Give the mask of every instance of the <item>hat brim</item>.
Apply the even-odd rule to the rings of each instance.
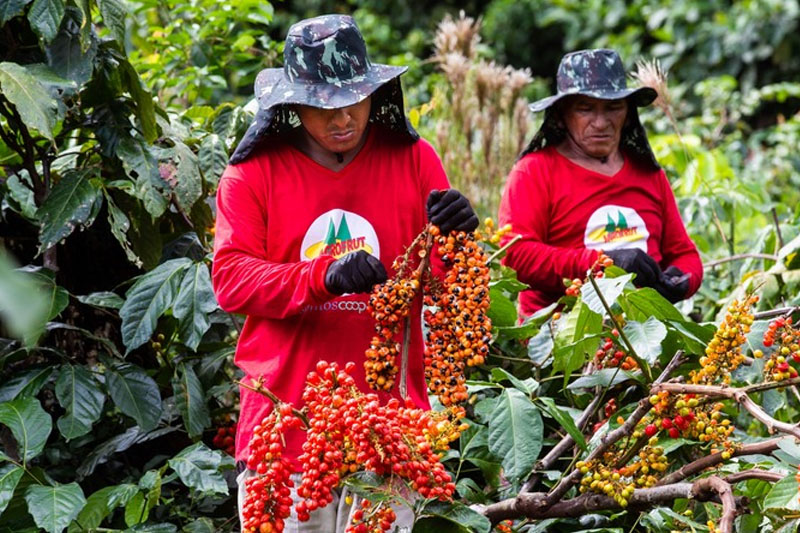
[[[277,105],[292,104],[300,104],[325,109],[336,109],[350,106],[360,102],[386,83],[406,72],[408,67],[373,64],[365,75],[344,82],[328,83],[312,83],[292,82],[286,76],[282,68],[271,68],[262,70],[256,78],[255,87],[256,98],[261,109],[269,109]]]
[[[550,107],[557,102],[565,97],[577,95],[582,95],[605,100],[616,100],[630,98],[637,107],[642,107],[650,104],[657,98],[657,94],[656,90],[650,87],[641,87],[637,88],[625,89],[617,91],[578,91],[570,93],[562,93],[541,99],[529,105],[529,109],[533,112],[540,112]]]

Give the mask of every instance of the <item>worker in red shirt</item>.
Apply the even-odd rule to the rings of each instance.
[[[639,286],[652,287],[673,303],[686,298],[698,291],[703,273],[700,257],[681,220],[669,182],[653,154],[638,116],[637,107],[650,104],[658,94],[650,87],[626,88],[625,72],[619,55],[613,50],[597,49],[569,53],[561,60],[557,76],[557,94],[533,103],[530,110],[545,112],[543,124],[511,171],[503,195],[498,218],[501,225],[511,223],[513,233],[523,237],[508,250],[504,263],[517,271],[518,278],[532,287],[519,296],[522,314],[529,315],[554,302],[564,294],[563,279],[583,278],[601,249],[620,267],[635,274],[634,283]]]
[[[259,106],[256,119],[235,151],[219,185],[212,280],[220,306],[230,312],[247,315],[234,358],[249,379],[263,377],[267,389],[299,408],[306,377],[321,359],[344,366],[349,361],[356,362],[354,377],[366,389],[363,361],[374,332],[374,322],[367,311],[368,291],[389,276],[392,264],[430,220],[443,231],[476,229],[479,221],[465,196],[450,188],[441,161],[431,146],[418,135],[404,115],[400,76],[407,68],[370,63],[363,38],[351,16],[328,15],[301,21],[290,28],[285,44],[283,68],[264,69],[256,78],[255,91]],[[236,440],[236,460],[246,460],[253,428],[271,411],[271,403],[259,394],[241,388],[241,403]],[[407,394],[418,407],[429,408],[424,372],[421,320],[412,320]],[[298,522],[295,513],[286,523],[286,531],[343,531],[352,508],[342,499],[312,513],[309,522]],[[284,456],[294,460],[301,454],[305,434],[299,430],[288,434]],[[240,476],[240,511],[245,476],[254,474],[245,470]],[[410,527],[398,512],[397,527]],[[380,393],[385,402],[390,394]]]

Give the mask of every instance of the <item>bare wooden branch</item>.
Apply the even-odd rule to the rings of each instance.
[[[754,313],[753,317],[756,320],[762,320],[775,317],[784,316],[788,316],[796,312],[800,311],[800,307],[796,306],[791,307],[785,307]]]
[[[707,493],[714,492],[718,495],[722,503],[722,514],[720,520],[719,527],[720,533],[733,533],[734,522],[736,515],[736,503],[733,494],[731,485],[718,476],[712,476],[695,481],[692,487],[692,495],[695,499],[708,501]]]
[[[778,256],[772,254],[754,253],[746,253],[744,254],[738,254],[712,261],[703,265],[703,269],[711,269],[721,264],[734,261],[746,259],[762,259],[775,261],[779,260]]]
[[[757,479],[773,483],[781,480],[786,476],[778,472],[774,472],[753,468],[751,469],[739,472],[729,475],[723,478],[726,483],[733,484],[752,479]]]

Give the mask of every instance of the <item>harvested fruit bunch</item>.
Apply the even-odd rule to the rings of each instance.
[[[351,522],[345,533],[382,533],[389,530],[396,519],[396,515],[386,500],[373,504],[369,500],[365,499],[361,501],[361,509],[357,509],[352,516]]]
[[[346,474],[366,470],[401,481],[424,498],[451,500],[456,487],[439,459],[450,442],[456,439],[465,428],[461,421],[463,410],[428,412],[393,398],[382,406],[376,393],[364,394],[357,388],[352,374],[356,363],[349,363],[342,370],[336,363],[318,362],[315,372],[308,374],[304,394],[307,439],[299,459],[302,475],[296,492],[301,499],[294,507],[299,521],[308,521],[311,512],[328,504],[333,500],[332,490],[338,487]],[[289,479],[290,465],[282,457],[284,431],[302,425],[290,405],[279,404],[257,429],[251,442],[251,454],[247,467],[256,471],[257,476],[247,481],[246,515],[245,530],[249,533],[263,530],[281,532],[292,501],[287,499],[292,483]],[[373,528],[392,524],[394,513],[369,508],[362,513],[358,523],[351,525],[352,531],[379,531]]]
[[[487,313],[489,306],[489,286],[490,276],[486,253],[476,240],[473,233],[454,232],[446,236],[440,234],[435,226],[431,226],[430,232],[436,238],[437,250],[447,270],[443,284],[439,286],[432,284],[426,287],[425,303],[430,307],[423,314],[428,329],[426,337],[425,356],[426,377],[430,392],[437,395],[443,405],[448,406],[467,400],[465,367],[483,364],[488,353],[492,327]]]
[[[789,363],[800,363],[800,333],[792,327],[792,317],[782,317],[771,321],[763,337],[763,343],[765,347],[775,347],[764,365],[765,380],[770,381],[778,381],[798,377],[798,370]],[[755,358],[762,358],[764,353],[757,349],[754,353]]]

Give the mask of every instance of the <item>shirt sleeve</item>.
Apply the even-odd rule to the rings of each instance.
[[[326,290],[324,281],[328,266],[335,260],[332,256],[322,256],[313,260],[288,263],[271,262],[267,258],[266,245],[268,220],[265,204],[251,185],[253,176],[246,176],[246,172],[256,172],[251,168],[244,170],[239,166],[228,166],[220,182],[217,194],[217,209],[212,276],[213,287],[221,308],[230,312],[269,318],[284,318],[297,314],[307,305],[316,305],[336,296]]]
[[[509,176],[500,206],[498,219],[500,227],[511,223],[511,232],[504,237],[500,244],[507,243],[518,234],[522,238],[509,248],[502,262],[516,271],[519,280],[530,285],[534,289],[547,292],[563,292],[563,278],[582,278],[597,258],[597,251],[584,248],[568,248],[558,247],[547,244],[550,205],[551,200],[546,176],[529,167],[525,158],[516,163]]]
[[[688,291],[686,297],[693,295],[700,287],[703,277],[703,265],[696,247],[689,237],[679,213],[674,195],[670,184],[663,170],[659,173],[660,186],[662,190],[663,219],[664,221],[661,238],[662,270],[672,266],[679,268],[682,272],[690,274]]]

